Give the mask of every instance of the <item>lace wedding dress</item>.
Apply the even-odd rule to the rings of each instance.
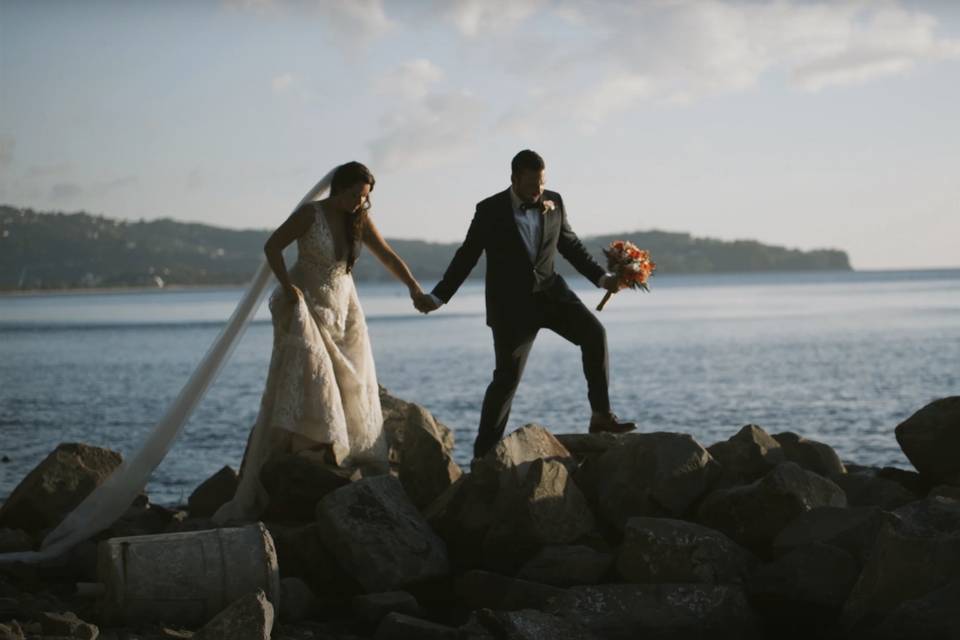
[[[359,303],[352,276],[346,272],[346,260],[337,258],[331,228],[320,206],[312,202],[314,217],[313,225],[298,241],[298,260],[289,271],[290,279],[304,294],[295,304],[288,301],[281,286],[275,288],[269,302],[273,325],[273,348],[266,385],[257,420],[250,435],[242,466],[239,486],[234,498],[218,510],[213,519],[219,522],[256,519],[267,506],[267,496],[259,478],[260,468],[272,457],[328,444],[337,463],[344,465],[385,464],[388,449],[382,432],[383,421],[374,364],[364,315]]]

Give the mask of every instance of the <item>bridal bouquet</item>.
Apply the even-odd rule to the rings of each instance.
[[[649,291],[647,281],[656,268],[656,264],[650,260],[649,252],[638,248],[633,243],[621,240],[612,242],[604,251],[607,258],[608,269],[619,281],[621,285],[632,289],[641,288],[645,291]],[[613,293],[608,291],[597,307],[597,311],[601,311]]]

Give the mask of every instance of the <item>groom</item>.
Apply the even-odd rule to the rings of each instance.
[[[505,431],[513,398],[535,338],[541,328],[549,329],[580,347],[592,413],[588,431],[621,433],[636,429],[633,423],[620,421],[610,410],[608,391],[608,360],[605,329],[553,269],[558,252],[591,282],[614,293],[621,288],[617,278],[607,273],[588,253],[568,224],[565,208],[559,193],[544,190],[545,163],[538,153],[523,149],[511,162],[511,187],[480,202],[463,243],[454,256],[442,279],[433,290],[417,299],[417,308],[425,314],[448,302],[467,277],[484,250],[487,256],[486,289],[487,324],[492,328],[495,352],[495,372],[484,398],[474,454],[478,459],[495,446]]]

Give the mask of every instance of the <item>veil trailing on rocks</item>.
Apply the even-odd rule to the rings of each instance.
[[[253,317],[271,279],[272,272],[264,259],[224,328],[204,356],[174,401],[146,437],[138,450],[121,464],[107,480],[90,494],[42,541],[41,550],[0,554],[0,563],[15,562],[38,562],[56,558],[78,543],[112,525],[129,507],[135,498],[145,486],[152,472],[165,457],[187,421],[225,364]],[[318,199],[329,189],[334,170],[331,170],[307,193],[294,210],[306,203]]]

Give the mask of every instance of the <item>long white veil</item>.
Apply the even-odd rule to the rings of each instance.
[[[255,314],[272,275],[269,266],[264,259],[226,325],[197,366],[176,398],[146,437],[138,450],[118,467],[107,480],[86,497],[43,541],[40,550],[0,554],[0,563],[15,562],[37,562],[56,558],[76,544],[109,527],[127,510],[135,498],[145,486],[152,472],[165,457],[187,421],[225,364]],[[328,190],[335,170],[331,170],[301,199],[294,211],[303,204],[319,198]]]

